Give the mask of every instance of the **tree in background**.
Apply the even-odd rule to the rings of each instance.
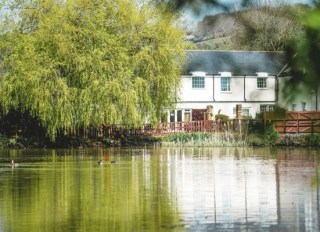
[[[308,7],[304,5],[290,5],[268,0],[266,1],[261,1],[248,7],[246,10],[238,11],[236,14],[236,22],[237,28],[233,35],[233,42],[235,45],[236,49],[245,50],[279,51],[283,51],[287,49],[293,39],[300,38],[303,33],[303,25],[299,22]]]
[[[58,133],[68,130],[77,131],[78,128],[93,125],[99,126],[103,123],[117,123],[135,125],[140,125],[146,120],[156,123],[164,109],[170,107],[175,100],[180,81],[180,71],[184,58],[183,33],[175,22],[175,16],[169,11],[160,5],[156,6],[152,3],[140,4],[127,0],[98,1],[86,0],[40,0],[2,2],[0,25],[0,104],[2,112],[7,113],[11,110],[27,112],[32,116],[37,118],[42,127],[46,128],[48,134],[53,141]]]
[[[287,52],[288,64],[292,77],[289,81],[286,90],[287,95],[293,96],[297,93],[299,84],[303,84],[313,91],[318,92],[320,85],[320,0],[313,0],[310,7],[301,5],[293,8],[288,6],[283,5],[279,8],[270,7],[266,6],[261,9],[261,14],[256,13],[252,21],[250,18],[244,18],[239,21],[244,21],[242,31],[239,35],[243,37],[242,41],[249,44],[244,44],[240,41],[238,49],[248,49],[252,50],[256,49],[263,50],[283,50]],[[199,13],[200,6],[195,5],[195,2],[203,6],[220,6],[219,1],[215,0],[200,0],[196,1],[188,0],[167,0],[172,2],[176,9],[180,9],[186,7],[190,8]],[[277,1],[263,0],[241,0],[242,7],[250,7],[258,2],[265,4],[268,3],[277,3]],[[225,9],[229,10],[230,8],[224,5]]]

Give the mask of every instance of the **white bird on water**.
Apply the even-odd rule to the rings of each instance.
[[[14,167],[18,167],[18,163],[14,163],[16,162],[13,160],[11,162],[11,166]]]

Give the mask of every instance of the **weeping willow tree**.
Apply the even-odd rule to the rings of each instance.
[[[99,126],[103,123],[118,123],[134,125],[139,125],[145,121],[156,122],[165,108],[170,107],[175,100],[180,82],[180,70],[184,59],[183,44],[183,34],[174,15],[167,8],[149,2],[145,4],[124,0],[40,0],[20,1],[16,0],[1,4],[0,37],[0,105],[3,112],[7,113],[11,110],[18,110],[22,112],[27,112],[38,119],[41,125],[45,128],[50,138],[54,140],[58,133],[68,130],[77,131],[77,128],[93,125]]]

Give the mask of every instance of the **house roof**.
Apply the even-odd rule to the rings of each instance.
[[[252,51],[209,51],[191,50],[187,52],[187,62],[183,70],[183,75],[190,75],[191,72],[200,71],[205,72],[208,74],[217,74],[220,72],[230,72],[234,75],[256,75],[257,72],[266,72],[270,75],[275,75],[279,74],[286,64],[286,57],[284,52],[274,52]]]

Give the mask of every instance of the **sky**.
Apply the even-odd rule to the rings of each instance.
[[[214,15],[220,13],[222,13],[224,10],[215,6],[214,6],[210,8],[202,8],[200,12],[200,14],[195,13],[191,10],[189,9],[184,11],[185,13],[185,20],[189,25],[191,27],[195,26],[198,22],[202,20],[202,18],[208,15]],[[242,0],[219,0],[218,2],[222,4],[227,5],[230,9],[232,11],[239,9],[240,9],[241,4]],[[312,0],[282,0],[283,2],[292,4],[301,3],[307,4],[311,4]]]

